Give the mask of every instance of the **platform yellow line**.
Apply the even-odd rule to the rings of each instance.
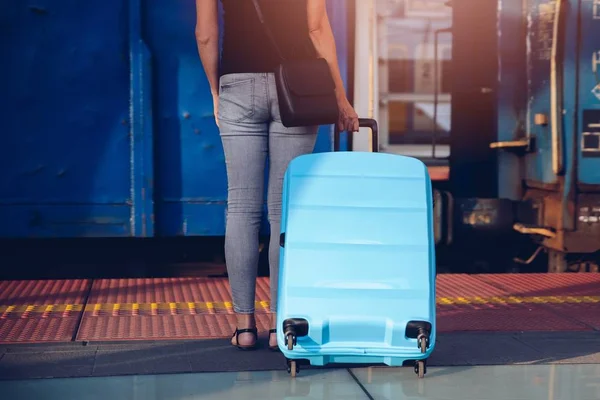
[[[38,314],[42,314],[46,317],[52,316],[71,317],[82,311],[98,316],[119,316],[193,314],[209,313],[214,314],[229,314],[233,313],[231,301],[207,301],[203,302],[176,302],[154,303],[110,303],[76,304],[22,304],[0,305],[0,319],[13,318],[25,315],[29,317],[34,317]],[[438,297],[436,302],[439,307],[455,306],[484,305],[506,306],[518,304],[595,304],[600,303],[600,296],[532,296],[528,297],[514,296],[504,297],[500,296],[488,297],[474,296],[476,297]],[[257,312],[268,312],[270,302],[263,300],[256,302]]]

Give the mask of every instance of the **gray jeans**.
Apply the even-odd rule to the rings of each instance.
[[[247,314],[254,313],[256,282],[259,254],[258,237],[263,208],[266,160],[268,155],[269,165],[267,204],[271,235],[269,254],[271,311],[276,313],[279,258],[279,240],[283,176],[290,161],[296,157],[313,151],[318,127],[285,128],[281,122],[274,78],[272,74],[261,73],[227,74],[220,81],[218,117],[227,170],[228,192],[225,246],[225,254],[235,313]]]

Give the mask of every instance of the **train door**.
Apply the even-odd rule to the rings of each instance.
[[[573,218],[575,231],[581,233],[575,240],[582,243],[585,252],[593,252],[600,251],[600,41],[600,0],[582,0],[580,6],[580,28],[579,35],[580,41],[578,59],[578,78],[579,86],[577,118],[578,116],[578,128],[573,134],[575,139],[573,145],[576,150],[578,158],[577,167],[573,174],[577,182],[577,197],[575,210]],[[578,270],[599,270],[600,260],[597,254],[587,258],[589,262],[578,264]]]
[[[528,34],[529,48],[527,54],[528,98],[527,133],[535,142],[535,146],[525,159],[525,178],[527,186],[540,189],[556,189],[560,186],[568,166],[572,161],[572,132],[576,94],[576,68],[577,18],[578,0],[527,0],[528,19],[532,21]]]
[[[451,189],[455,197],[470,198],[495,198],[497,194],[497,173],[495,153],[490,147],[490,143],[496,140],[496,105],[498,70],[497,40],[498,35],[497,26],[498,5],[496,1],[466,0],[452,0],[453,19],[452,26],[453,41],[452,54],[452,96],[450,173]]]

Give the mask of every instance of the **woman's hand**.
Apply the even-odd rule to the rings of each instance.
[[[330,68],[335,85],[339,111],[338,127],[340,131],[355,132],[359,130],[358,116],[352,106],[347,99],[344,90],[344,84],[339,69],[338,61],[336,53],[336,46],[334,37],[328,15],[327,16],[326,0],[307,0],[307,8],[309,35],[316,51],[318,55],[326,60]]]
[[[340,132],[357,132],[359,129],[359,125],[358,116],[354,109],[345,96],[338,104],[339,110],[338,128]]]

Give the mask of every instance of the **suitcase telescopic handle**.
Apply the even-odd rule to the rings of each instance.
[[[370,129],[371,130],[372,142],[372,152],[378,152],[379,149],[378,144],[378,126],[377,121],[373,119],[363,118],[359,118],[359,127],[365,127]]]

